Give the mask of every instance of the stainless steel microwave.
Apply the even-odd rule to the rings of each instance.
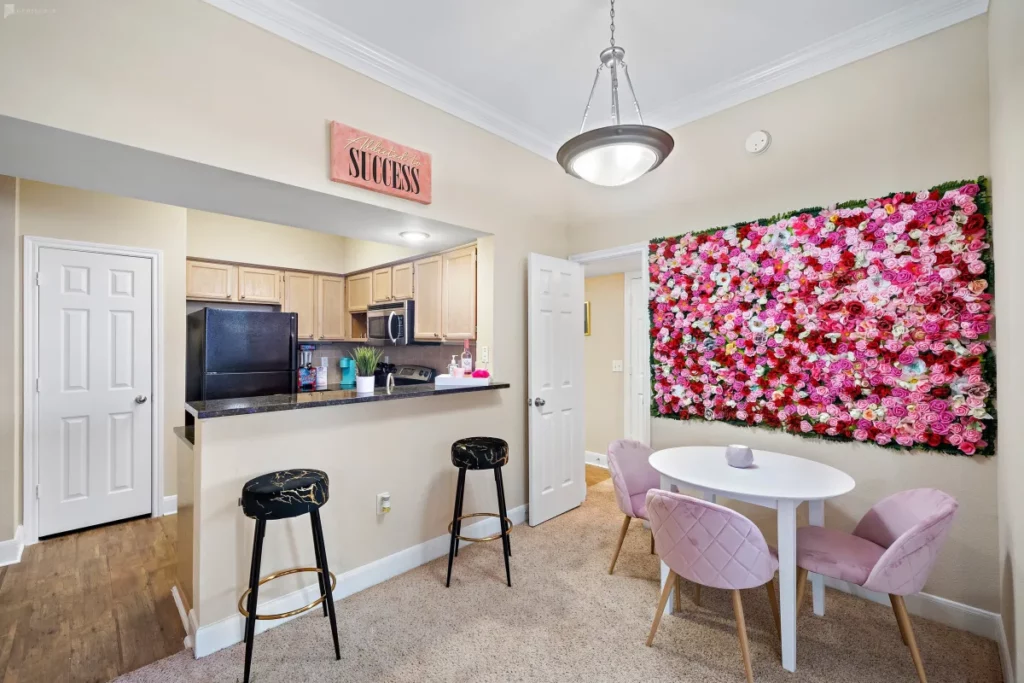
[[[414,328],[415,302],[411,301],[369,305],[367,316],[367,344],[377,346],[427,344],[432,342],[419,342],[414,339]]]

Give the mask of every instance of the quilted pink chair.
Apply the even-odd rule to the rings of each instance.
[[[658,553],[670,570],[647,641],[648,646],[652,645],[670,593],[675,586],[677,610],[680,602],[678,581],[680,577],[704,586],[731,590],[744,669],[748,683],[754,682],[740,590],[766,586],[777,630],[779,626],[779,610],[774,581],[779,564],[775,549],[769,546],[760,530],[750,520],[734,510],[677,493],[655,489],[648,493],[646,503]]]
[[[639,442],[630,440],[619,440],[610,444],[607,454],[609,467],[618,506],[625,516],[618,541],[609,570],[609,574],[613,573],[619,554],[632,518],[647,519],[646,496],[648,491],[659,486],[661,477],[650,465],[648,460],[654,450]],[[654,537],[652,532],[650,552],[654,553]]]
[[[903,642],[908,646],[921,683],[926,683],[925,673],[904,601],[903,596],[919,592],[924,586],[948,534],[958,505],[955,499],[942,491],[931,489],[915,489],[894,494],[877,503],[860,521],[851,534],[828,528],[811,526],[799,528],[797,535],[798,595],[797,604],[799,609],[806,591],[807,573],[811,572],[849,582],[873,591],[889,594]]]

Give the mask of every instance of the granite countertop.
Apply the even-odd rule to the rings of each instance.
[[[190,445],[194,445],[194,433],[195,429],[194,426],[181,426],[173,428],[173,433],[184,442]]]
[[[371,394],[360,394],[351,389],[342,389],[230,399],[221,399],[186,403],[186,410],[197,418],[202,419],[248,414],[264,413],[309,408],[373,402],[441,395],[498,390],[511,387],[509,383],[493,383],[486,386],[436,388],[434,384],[397,386],[390,392],[380,386]]]

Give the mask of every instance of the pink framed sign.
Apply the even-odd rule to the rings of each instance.
[[[427,153],[405,146],[338,122],[331,122],[330,137],[331,142],[330,169],[330,180],[430,205],[432,199],[431,156]]]

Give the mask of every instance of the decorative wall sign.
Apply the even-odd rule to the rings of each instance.
[[[331,181],[344,183],[430,205],[432,198],[431,155],[337,122],[332,122],[330,135],[331,145]]]
[[[948,183],[925,192],[896,193],[885,197],[789,213],[768,219],[651,241],[650,250],[653,416],[726,421],[734,424],[767,427],[819,438],[871,442],[893,448],[929,448],[955,454],[993,454],[996,424],[994,414],[995,361],[989,342],[993,273],[987,223],[989,204],[986,179]]]

